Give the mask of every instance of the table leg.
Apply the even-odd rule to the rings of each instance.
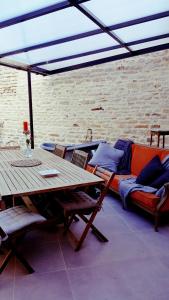
[[[158,134],[157,147],[159,147],[160,141],[160,134]]]
[[[163,149],[165,146],[165,135],[163,135]]]
[[[151,132],[150,143],[150,147],[152,145],[153,135]]]
[[[37,213],[38,213],[38,211],[36,207],[34,205],[31,200],[28,196],[21,196],[21,197],[27,208],[31,210],[32,212]]]

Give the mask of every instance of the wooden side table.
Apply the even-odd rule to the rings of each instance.
[[[163,141],[162,139],[163,145],[162,147],[164,148],[165,146],[165,136],[168,135],[169,135],[169,130],[161,130],[155,129],[157,130],[153,129],[155,130],[151,130],[150,135],[151,133],[150,142],[150,147],[152,144],[154,134],[155,135],[157,135],[157,147],[159,147],[160,142],[160,138],[162,135]]]

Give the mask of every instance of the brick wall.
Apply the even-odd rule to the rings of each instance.
[[[147,139],[151,128],[160,126],[163,129],[169,129],[169,51],[167,50],[146,55],[105,64],[93,67],[65,73],[48,77],[43,77],[39,75],[32,75],[35,144],[38,145],[44,141],[73,143],[77,143],[83,140],[86,134],[87,128],[93,128],[93,139],[105,139],[113,142],[119,137],[132,139],[138,142],[147,143]],[[22,132],[22,121],[28,118],[27,74],[21,71],[17,71],[0,66],[0,108],[1,112],[0,125],[0,143],[6,144],[8,141],[13,140],[23,145],[24,139]],[[167,143],[169,146],[169,139]]]

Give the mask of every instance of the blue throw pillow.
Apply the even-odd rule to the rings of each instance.
[[[166,155],[164,159],[162,160],[162,164],[165,170],[169,170],[169,155]]]
[[[156,155],[141,171],[136,180],[137,185],[138,184],[145,185],[150,185],[151,183],[152,182],[163,173],[164,173],[165,170],[162,165],[159,157]]]
[[[111,171],[116,172],[117,170],[118,165],[124,153],[124,151],[120,150],[114,148],[113,145],[106,143],[100,143],[95,153],[92,158],[89,162],[89,165],[95,166],[97,165]]]
[[[169,170],[166,171],[159,177],[154,180],[151,184],[152,187],[159,189],[166,183],[169,182]]]

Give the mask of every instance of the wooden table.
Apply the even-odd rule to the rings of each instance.
[[[41,149],[36,149],[38,150],[33,150],[33,154],[32,158],[41,160],[42,164],[38,166],[34,167],[15,167],[11,166],[10,162],[21,159],[26,159],[22,150],[6,150],[0,151],[0,193],[2,197],[11,195],[14,196],[25,196],[38,193],[48,192],[55,191],[83,186],[93,185],[102,182],[102,179],[92,174],[53,154]],[[38,171],[48,169],[57,169],[61,173],[54,177],[47,178],[43,178],[38,172]]]
[[[155,130],[151,130],[150,135],[150,147],[152,144],[153,140],[153,136],[156,135],[157,135],[157,147],[159,147],[160,141],[160,136],[164,137],[163,138],[163,146],[162,146],[164,149],[165,145],[165,136],[168,135],[169,135],[169,131],[168,130],[164,130],[154,129]]]

